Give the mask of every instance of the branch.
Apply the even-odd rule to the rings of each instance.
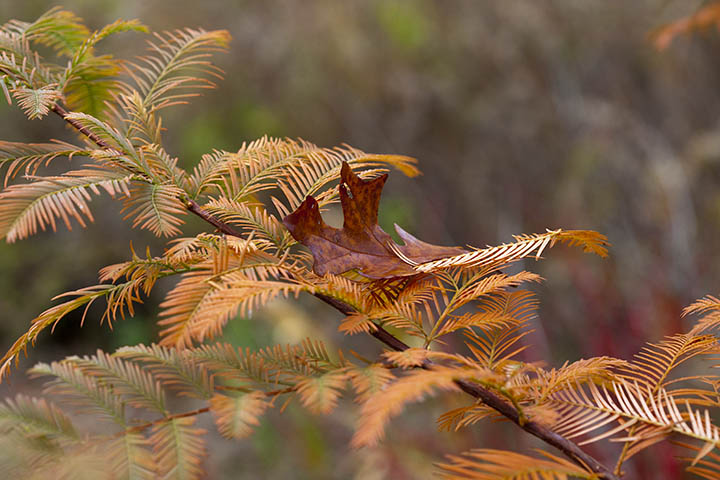
[[[76,121],[72,119],[66,118],[69,112],[58,102],[52,107],[52,111],[56,113],[73,127],[92,141],[101,148],[106,149],[111,149],[110,145],[103,140],[88,129]]]
[[[619,480],[619,478],[597,460],[580,449],[578,445],[537,422],[525,420],[513,406],[494,392],[476,383],[463,380],[454,381],[461,390],[486,404],[527,432],[562,451],[566,456],[579,465],[589,468],[606,480]],[[188,210],[212,225],[220,232],[241,238],[241,234],[206,211],[194,200],[188,199],[185,203]],[[102,148],[111,148],[106,142],[81,125],[67,117],[68,112],[58,103],[51,109],[77,130]],[[378,325],[370,334],[395,351],[404,351],[410,347]],[[358,312],[355,308],[342,301],[317,292],[314,296],[346,315]],[[204,413],[207,409],[205,408],[172,417],[176,418]],[[167,418],[132,428],[140,430],[166,420]],[[434,365],[429,361],[425,361],[423,368],[432,369]]]

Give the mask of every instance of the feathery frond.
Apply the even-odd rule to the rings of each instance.
[[[448,455],[449,463],[442,463],[438,465],[442,471],[441,477],[450,480],[567,480],[571,478],[579,478],[591,480],[600,479],[598,475],[574,463],[543,451],[538,451],[544,458],[533,457],[510,451],[487,449],[475,449],[460,456]]]
[[[111,195],[118,193],[129,194],[128,187],[132,177],[124,173],[97,169],[86,169],[69,172],[58,177],[48,177],[26,184],[12,185],[0,194],[0,238],[5,237],[10,244],[18,239],[26,238],[36,233],[38,229],[45,230],[47,225],[56,231],[56,219],[62,219],[68,229],[72,228],[70,218],[74,218],[81,226],[86,227],[86,220],[94,221],[88,205],[91,198],[89,191],[99,196],[101,188]]]
[[[152,410],[162,414],[167,412],[164,392],[159,381],[153,378],[150,373],[140,368],[138,364],[115,357],[98,350],[95,355],[82,357],[71,357],[65,360],[68,364],[75,365],[84,375],[96,377],[111,386],[116,395],[122,396],[124,402],[133,407]]]
[[[190,352],[154,345],[147,346],[141,345],[121,348],[113,355],[117,357],[145,363],[146,367],[157,379],[161,380],[164,386],[172,389],[183,395],[195,398],[209,399],[214,393],[214,383],[211,373],[201,362],[194,360]]]
[[[689,334],[694,335],[698,335],[716,329],[720,324],[720,299],[711,295],[707,296],[695,302],[683,310],[683,316],[694,314],[702,314],[704,315],[695,325]]]
[[[154,426],[149,441],[153,448],[154,461],[158,465],[158,478],[175,478],[181,480],[199,479],[203,477],[202,462],[207,453],[203,436],[206,432],[202,429],[193,426],[196,418],[190,417],[172,419]]]
[[[273,203],[281,216],[285,216],[297,207],[307,195],[316,195],[321,206],[337,200],[338,194],[335,189],[324,189],[339,178],[343,160],[355,168],[372,168],[358,173],[361,178],[373,178],[385,172],[384,166],[392,165],[412,177],[419,172],[414,166],[415,160],[409,157],[388,155],[372,155],[349,147],[333,149],[322,148],[303,140],[281,139],[264,137],[249,143],[244,143],[236,153],[218,151],[206,156],[190,178],[190,187],[195,196],[215,189],[226,198],[235,201],[248,200],[261,191],[279,189],[284,200],[273,197]]]
[[[340,396],[347,383],[348,375],[344,368],[330,371],[319,376],[307,378],[300,381],[297,385],[297,391],[300,397],[301,403],[312,412],[318,414],[329,414],[336,406]]]
[[[210,409],[213,414],[220,433],[227,438],[244,438],[251,434],[254,427],[259,425],[259,417],[272,405],[266,399],[262,392],[255,391],[243,394],[233,397],[221,394],[215,394],[210,400]]]
[[[401,259],[414,266],[418,272],[429,273],[456,267],[469,268],[483,268],[489,270],[498,268],[527,257],[533,256],[538,260],[546,248],[554,246],[558,242],[582,246],[584,251],[594,253],[602,257],[607,257],[607,237],[596,232],[574,230],[566,231],[559,230],[548,230],[546,234],[523,235],[515,236],[516,242],[482,249],[474,249],[467,253],[420,264],[416,264],[403,256],[402,252],[396,251]]]
[[[196,90],[214,87],[214,83],[202,76],[222,78],[222,71],[208,60],[215,53],[225,51],[230,39],[229,33],[225,30],[207,31],[200,29],[186,29],[161,34],[155,33],[155,42],[149,42],[149,49],[154,55],[147,56],[129,64],[128,72],[134,80],[143,99],[143,105],[150,110],[158,110],[173,105],[185,103],[186,99],[197,95]]]
[[[287,230],[275,216],[268,213],[262,204],[256,203],[234,201],[223,197],[212,199],[202,207],[220,220],[230,225],[235,225],[248,232],[252,232],[255,239],[260,238],[272,243],[280,251],[286,250],[294,241]]]
[[[258,386],[267,384],[276,385],[285,385],[284,380],[280,378],[280,368],[271,361],[266,360],[266,356],[262,356],[257,352],[251,352],[249,348],[241,349],[229,344],[217,344],[213,345],[201,345],[196,348],[186,350],[187,354],[192,356],[198,362],[213,371],[218,378],[229,381],[246,383],[255,382]]]
[[[70,56],[90,34],[89,30],[82,24],[82,20],[73,13],[58,7],[54,7],[42,15],[35,21],[31,23],[14,20],[6,24],[5,28],[18,34],[22,34],[25,39],[50,47],[62,55]]]
[[[78,440],[80,437],[71,420],[61,409],[44,399],[30,397],[19,394],[14,399],[6,399],[0,406],[0,431],[6,433],[14,430],[18,430],[30,435],[50,436],[73,440]]]
[[[35,175],[39,167],[44,164],[46,166],[53,160],[58,157],[66,156],[70,160],[75,156],[89,156],[91,151],[65,142],[57,141],[52,141],[52,143],[24,143],[0,141],[0,167],[8,166],[5,178],[5,187],[9,179],[13,178],[22,170],[25,176],[31,176]]]
[[[54,298],[55,299],[68,296],[75,296],[72,300],[51,307],[32,320],[30,328],[15,342],[0,360],[0,379],[7,375],[14,360],[17,364],[19,354],[27,349],[28,345],[34,344],[39,334],[47,328],[55,325],[68,314],[84,306],[85,308],[81,322],[81,325],[91,304],[97,299],[103,297],[108,297],[108,307],[103,317],[110,322],[116,318],[117,313],[123,314],[125,307],[132,312],[132,303],[140,300],[137,295],[141,282],[136,280],[116,285],[106,284],[89,287],[65,293]]]
[[[717,338],[711,335],[679,334],[669,337],[658,343],[648,343],[635,357],[629,366],[627,375],[631,380],[646,384],[654,392],[668,385],[670,372],[681,364],[692,358],[705,353],[716,353],[718,342]]]
[[[455,380],[475,378],[483,378],[489,372],[479,369],[467,369],[436,367],[431,370],[413,371],[386,386],[387,387],[372,395],[363,403],[352,445],[356,447],[377,445],[383,435],[385,426],[392,416],[399,414],[408,402],[419,401],[438,390],[449,391],[459,391]]]
[[[108,418],[124,426],[126,422],[123,402],[103,380],[85,375],[71,364],[63,362],[54,362],[50,364],[39,363],[28,371],[33,377],[49,376],[54,378],[45,384],[45,392],[68,397],[68,401],[80,407],[82,411],[96,414],[101,418]]]
[[[466,344],[479,364],[495,369],[501,368],[516,355],[527,347],[521,345],[513,350],[514,346],[528,333],[527,326],[528,321],[534,316],[537,302],[533,294],[527,291],[517,291],[513,292],[504,292],[493,297],[485,303],[483,314],[487,315],[481,329],[468,329],[463,332],[468,340]]]
[[[352,366],[347,369],[347,374],[349,379],[356,394],[356,401],[360,403],[364,403],[368,401],[371,396],[383,390],[395,377],[391,371],[383,365],[379,364],[372,364],[365,367],[360,367]]]
[[[105,457],[109,463],[109,470],[115,478],[124,478],[142,480],[152,480],[158,478],[154,459],[150,448],[151,446],[149,441],[142,433],[127,431],[120,437],[103,446],[106,454]]]
[[[13,89],[12,93],[18,104],[22,108],[29,119],[36,119],[41,118],[48,114],[57,101],[62,98],[62,92],[58,90],[56,84],[52,84],[36,88],[29,88],[21,87]]]
[[[127,212],[124,218],[133,218],[133,227],[138,227],[149,230],[157,236],[174,237],[182,232],[178,227],[184,223],[180,216],[184,216],[187,212],[184,204],[180,201],[180,197],[183,193],[181,189],[174,185],[166,184],[134,183],[130,191],[130,195],[125,201],[123,212]]]
[[[551,395],[549,402],[558,411],[560,421],[552,427],[558,433],[570,439],[585,435],[598,429],[616,423],[618,425],[578,444],[583,445],[616,435],[620,432],[631,431],[632,435],[614,438],[615,441],[634,442],[667,436],[674,433],[710,444],[715,445],[720,441],[720,430],[711,422],[708,410],[693,409],[687,398],[675,397],[663,387],[653,391],[640,383],[614,382],[607,387],[588,383],[586,387],[571,387]],[[637,429],[630,430],[635,425]]]
[[[214,270],[206,268],[184,274],[183,278],[167,296],[166,301],[160,306],[165,309],[159,315],[166,318],[157,323],[166,328],[161,331],[163,345],[175,345],[181,348],[192,345],[193,341],[199,341],[216,336],[228,320],[238,315],[247,315],[253,310],[266,304],[271,300],[279,296],[295,295],[313,288],[309,284],[292,279],[278,263],[269,264],[248,264],[237,267],[222,275],[217,275]]]

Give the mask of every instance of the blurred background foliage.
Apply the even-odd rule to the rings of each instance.
[[[324,146],[346,143],[370,152],[407,154],[418,158],[425,175],[412,181],[393,174],[383,196],[381,224],[388,232],[395,221],[427,242],[479,246],[509,241],[511,234],[541,232],[546,228],[594,229],[607,234],[613,244],[610,260],[602,261],[568,249],[554,249],[543,262],[523,265],[547,278],[537,290],[542,304],[527,359],[545,358],[552,365],[600,354],[628,358],[645,343],[685,329],[681,308],[706,293],[717,294],[720,275],[720,137],[717,130],[720,107],[720,36],[714,31],[681,38],[659,53],[648,38],[657,27],[697,10],[704,2],[689,0],[635,0],[627,3],[592,0],[441,1],[437,0],[295,0],[215,1],[66,0],[62,5],[83,17],[93,29],[121,18],[138,18],[155,31],[185,27],[227,28],[233,36],[230,53],[218,59],[227,76],[214,91],[165,115],[167,148],[188,168],[214,148],[236,150],[242,142],[267,134],[303,138]],[[474,447],[535,446],[532,440],[505,425],[483,424],[460,435],[433,432],[434,404],[422,404],[403,415],[381,449],[353,453],[347,449],[353,410],[341,409],[329,418],[310,417],[291,405],[280,418],[272,415],[249,442],[213,442],[209,478],[320,478],[428,478],[438,451],[459,451]],[[129,229],[111,200],[95,200],[96,222],[85,231],[61,231],[0,248],[0,336],[5,349],[59,293],[95,283],[99,267],[128,258],[130,245],[160,253],[162,241]],[[239,345],[260,346],[318,335],[335,346],[373,353],[381,349],[367,337],[342,338],[336,333],[337,313],[308,298],[276,304],[251,321],[239,319],[229,325],[225,339]],[[116,323],[112,334],[90,314],[82,330],[78,328],[79,317],[65,319],[51,336],[44,336],[25,364],[152,340],[160,288],[134,318]],[[58,117],[32,122],[4,102],[0,104],[2,140],[37,142],[74,137]],[[680,478],[669,446],[664,453],[632,461],[630,478]],[[56,4],[44,0],[0,1],[0,20],[32,20]],[[143,34],[123,34],[104,43],[100,49],[125,59],[143,51]],[[16,373],[11,388],[37,388]],[[191,219],[188,233],[207,228]],[[603,458],[602,446],[591,446],[594,455]]]

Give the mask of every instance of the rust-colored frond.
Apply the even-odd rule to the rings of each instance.
[[[214,275],[214,271],[206,267],[199,270],[185,273],[180,281],[168,294],[165,301],[160,306],[164,309],[159,315],[165,318],[157,323],[165,328],[160,333],[163,345],[174,345],[181,348],[192,347],[193,339],[192,334],[189,329],[192,319],[198,311],[201,305],[215,288],[209,281]]]
[[[14,399],[6,399],[0,406],[0,430],[4,433],[17,430],[30,433],[34,435],[42,435],[54,438],[78,440],[80,437],[71,420],[64,412],[52,403],[40,398],[34,398],[19,394]]]
[[[195,264],[210,260],[222,249],[227,247],[228,239],[221,235],[209,233],[201,233],[194,237],[178,238],[174,239],[169,242],[170,246],[165,252],[163,256],[170,262],[175,263],[180,263]],[[243,242],[242,251],[250,253],[255,252],[259,246],[258,242],[247,240]]]
[[[213,370],[218,377],[234,381],[248,382],[253,381],[259,384],[268,384],[277,383],[274,375],[278,369],[255,352],[251,352],[249,348],[241,349],[229,344],[217,344],[213,345],[203,345],[185,351],[199,363],[205,367]]]
[[[383,355],[391,364],[399,367],[405,369],[423,366],[427,362],[428,356],[430,352],[424,348],[409,348],[402,351],[385,352]]]
[[[147,438],[142,433],[127,431],[120,437],[103,446],[105,457],[109,463],[109,471],[117,478],[123,478],[143,480],[151,480],[156,479],[158,474],[154,458],[150,449],[151,445]]]
[[[125,408],[121,398],[114,394],[112,388],[100,379],[85,374],[79,369],[70,363],[60,362],[54,362],[50,364],[40,363],[28,371],[33,377],[48,376],[53,378],[46,383],[44,391],[48,394],[67,396],[68,401],[78,406],[85,412],[96,414],[100,418],[110,419],[124,426],[126,425]]]
[[[522,271],[514,275],[507,275],[503,273],[484,275],[484,270],[464,280],[461,272],[456,273],[451,283],[452,289],[446,286],[441,286],[444,298],[452,295],[443,307],[433,330],[432,338],[437,338],[463,328],[476,327],[486,331],[514,324],[526,320],[534,314],[536,302],[528,291],[520,291],[516,296],[506,293],[507,288],[517,286],[525,282],[536,282],[542,280],[539,275],[529,272]],[[473,301],[479,310],[458,314],[452,313]]]
[[[183,273],[188,270],[193,263],[191,259],[178,259],[171,256],[169,258],[163,257],[152,257],[148,249],[146,258],[140,258],[131,246],[132,259],[128,261],[103,267],[99,272],[99,280],[102,282],[110,282],[114,283],[124,277],[130,282],[137,284],[144,294],[148,295],[158,279],[165,276]]]
[[[222,184],[222,172],[228,168],[227,163],[227,158],[230,154],[224,151],[215,150],[209,154],[203,154],[200,161],[193,168],[192,173],[187,176],[185,180],[186,184],[185,188],[191,198],[197,199],[202,193],[223,193],[219,186]],[[220,198],[226,198],[224,195]]]
[[[194,427],[195,417],[185,417],[172,419],[154,426],[149,441],[153,448],[153,457],[158,469],[158,478],[201,479],[204,475],[202,463],[207,453],[203,436],[207,431]]]
[[[253,428],[259,425],[259,419],[271,405],[266,399],[266,396],[261,392],[255,391],[235,396],[229,396],[221,394],[215,394],[210,400],[210,410],[213,414],[220,433],[227,438],[242,438],[246,437],[252,433]]]
[[[183,192],[179,187],[171,184],[153,184],[136,182],[130,190],[130,194],[124,202],[123,212],[127,212],[124,219],[133,218],[132,226],[149,230],[157,236],[174,237],[182,232],[178,227],[184,223],[180,217],[188,213],[180,198]]]
[[[383,390],[395,377],[389,368],[380,364],[372,364],[365,367],[360,367],[354,366],[348,367],[347,372],[348,377],[356,394],[356,401],[360,403],[365,403],[373,395]]]
[[[418,306],[410,304],[404,304],[398,303],[388,305],[382,308],[376,308],[372,309],[366,314],[369,319],[376,321],[385,326],[401,329],[410,335],[422,338],[427,337],[424,327],[423,320],[423,311]]]
[[[369,310],[370,306],[365,284],[358,283],[342,276],[328,274],[318,278],[313,278],[312,274],[308,273],[302,276],[311,280],[314,288],[315,295],[322,295],[339,300],[351,306],[358,312],[365,312]]]
[[[139,155],[143,166],[151,175],[152,183],[157,184],[165,185],[169,184],[177,186],[178,190],[184,195],[182,187],[187,174],[184,169],[177,166],[178,158],[170,155],[161,144],[147,144],[137,149]]]
[[[341,395],[347,383],[348,375],[345,369],[341,368],[336,370],[330,371],[318,376],[315,376],[303,379],[296,386],[302,405],[312,412],[318,414],[327,414],[334,410]]]
[[[543,278],[532,272],[523,271],[513,275],[509,275],[502,273],[487,275],[478,274],[471,277],[465,282],[457,282],[460,286],[454,294],[452,300],[448,306],[448,310],[453,311],[481,297],[504,292],[507,288],[514,287],[527,282],[540,282]]]
[[[658,343],[649,343],[638,353],[629,365],[628,376],[631,380],[646,384],[651,391],[655,391],[666,386],[670,372],[684,362],[698,355],[706,353],[716,353],[718,342],[716,337],[709,335],[676,334]]]
[[[40,166],[46,166],[53,160],[59,157],[67,157],[71,160],[73,156],[89,156],[91,152],[90,150],[68,143],[55,140],[50,143],[25,143],[0,141],[0,167],[7,166],[7,171],[5,175],[5,186],[7,186],[8,181],[16,176],[21,172],[26,176],[34,176]]]
[[[685,470],[707,480],[715,480],[720,478],[720,455],[712,451],[712,445],[705,444],[703,445],[693,445],[682,442],[674,442],[678,445],[689,449],[696,452],[695,457],[681,458],[691,465]]]
[[[713,26],[720,26],[720,3],[716,2],[711,2],[704,5],[691,15],[677,20],[661,27],[653,33],[652,37],[653,43],[657,49],[662,50],[666,49],[673,41],[676,37],[697,31],[704,30]]]
[[[120,358],[115,357],[98,350],[96,355],[79,358],[74,356],[69,358],[65,361],[75,366],[85,375],[96,377],[112,388],[116,395],[122,396],[124,402],[133,407],[152,410],[163,414],[167,412],[164,392],[159,382],[147,371],[143,369],[136,363],[126,361]]]
[[[360,333],[368,333],[377,329],[377,325],[364,314],[356,313],[348,316],[342,321],[338,327],[338,329],[341,333],[352,335]]]
[[[29,119],[36,119],[41,118],[48,114],[57,101],[62,98],[62,93],[58,88],[58,84],[52,84],[37,88],[28,88],[22,87],[13,89],[12,94]]]
[[[457,408],[444,413],[437,419],[439,431],[457,431],[465,427],[473,425],[478,422],[487,418],[496,418],[501,415],[495,410],[483,404],[479,403],[463,407]]]
[[[198,95],[197,91],[216,86],[207,77],[222,78],[222,70],[211,63],[210,59],[216,52],[224,52],[230,40],[230,34],[224,30],[208,31],[190,28],[162,33],[154,33],[155,39],[149,43],[150,56],[142,57],[137,61],[128,64],[128,72],[137,85],[137,89],[143,99],[143,105],[151,111],[156,111],[169,106],[185,103],[187,99]],[[127,93],[131,93],[131,89],[127,88]]]
[[[527,347],[515,345],[528,333],[527,326],[528,321],[534,316],[537,303],[532,293],[525,291],[517,291],[513,292],[503,292],[490,298],[485,302],[484,309],[486,323],[477,325],[479,329],[468,329],[464,332],[467,339],[466,344],[479,364],[494,368],[502,368],[504,364],[522,351]]]
[[[134,90],[128,93],[120,93],[115,96],[116,104],[122,112],[115,112],[116,116],[125,120],[127,136],[135,143],[139,145],[162,144],[162,132],[163,130],[161,118],[150,106],[144,104],[144,100],[138,91]]]
[[[702,314],[710,312],[720,311],[720,299],[712,295],[708,295],[696,301],[687,307],[683,309],[682,315],[685,316],[691,314]]]
[[[93,169],[73,171],[58,177],[46,177],[30,183],[10,186],[0,194],[0,238],[5,237],[8,243],[28,237],[49,226],[56,231],[56,219],[61,219],[68,229],[72,228],[70,218],[74,218],[81,226],[86,227],[86,219],[93,222],[93,217],[89,210],[90,192],[98,195],[101,188],[112,195],[119,193],[129,194],[128,187],[131,177],[124,173]]]
[[[55,298],[70,296],[76,296],[71,300],[54,306],[42,313],[32,321],[29,330],[14,343],[0,360],[0,379],[7,375],[14,360],[17,364],[19,354],[27,350],[28,345],[33,345],[41,332],[47,328],[53,326],[68,314],[81,307],[86,307],[83,316],[83,320],[89,306],[97,299],[103,297],[108,297],[108,308],[104,317],[110,321],[114,320],[118,312],[122,313],[125,308],[131,309],[132,301],[138,301],[137,294],[138,285],[131,282],[115,285],[108,284],[89,287],[63,294]]]
[[[318,192],[340,176],[340,165],[346,160],[359,167],[377,167],[361,173],[362,178],[374,178],[384,172],[383,166],[391,165],[409,174],[417,173],[412,158],[400,156],[370,155],[350,147],[335,149],[322,148],[303,140],[279,139],[266,136],[249,143],[244,143],[236,153],[217,151],[205,156],[188,180],[190,190],[196,196],[214,189],[227,199],[233,201],[252,200],[254,195],[262,191],[279,189],[285,201],[274,198],[273,201],[281,216],[285,216],[304,200],[306,195]],[[337,190],[330,189],[321,192],[321,205],[337,200]]]
[[[179,350],[153,344],[149,346],[141,345],[120,348],[113,356],[144,363],[145,369],[150,371],[157,379],[161,380],[163,385],[176,391],[181,395],[197,398],[208,399],[214,394],[214,383],[211,373],[205,365],[194,359],[189,351]]]
[[[80,46],[90,33],[87,27],[82,23],[82,19],[72,12],[64,10],[60,7],[54,7],[43,13],[35,22],[25,22],[13,20],[2,26],[3,30],[19,34],[26,40],[49,47],[59,54],[66,56],[71,56],[74,50]]]
[[[568,384],[581,384],[589,382],[601,384],[619,380],[619,372],[628,368],[628,362],[610,357],[595,357],[587,359],[581,359],[571,363],[567,362],[559,368],[547,370],[540,368],[533,369],[536,375],[526,381],[535,391],[534,395],[537,401],[541,403],[550,395],[566,388]],[[522,389],[524,382],[520,381],[517,385]]]
[[[589,470],[569,461],[542,451],[538,451],[543,458],[533,457],[510,451],[486,449],[475,449],[460,456],[448,455],[449,462],[439,464],[442,478],[450,480],[529,480],[533,479],[552,480],[567,480],[571,478],[579,478],[591,480],[596,480],[602,477]]]
[[[456,267],[494,269],[499,268],[521,259],[533,256],[538,260],[546,248],[554,246],[558,242],[582,246],[584,251],[594,253],[602,257],[607,256],[607,238],[603,235],[596,232],[576,230],[564,231],[559,229],[540,234],[515,236],[517,242],[483,249],[474,249],[467,253],[420,264],[411,262],[417,272],[429,273]]]
[[[708,295],[698,300],[683,310],[683,316],[694,314],[703,314],[688,334],[692,335],[699,335],[717,329],[720,324],[720,299],[712,295]]]
[[[276,345],[271,347],[267,347],[256,352],[256,357],[264,362],[269,372],[277,379],[282,375],[286,375],[295,380],[313,376],[328,371],[323,365],[319,365],[315,359],[308,359],[302,347],[287,345]]]
[[[432,370],[423,370],[413,371],[386,386],[386,388],[372,395],[363,403],[352,445],[356,447],[376,445],[384,435],[385,426],[392,417],[402,412],[408,402],[419,401],[438,390],[451,391],[459,391],[455,380],[484,377],[488,372],[484,370],[463,369],[436,367]]]
[[[608,386],[589,383],[584,387],[577,385],[551,395],[549,402],[557,410],[559,421],[552,427],[555,431],[569,439],[580,437],[602,428],[602,431],[593,437],[583,441],[579,445],[591,443],[612,436],[615,441],[647,443],[646,440],[664,438],[673,433],[715,445],[720,439],[720,430],[711,422],[709,410],[694,409],[687,398],[676,397],[662,387],[655,391],[636,382],[626,382],[614,382]],[[623,437],[622,432],[627,432]]]
[[[166,328],[161,332],[163,345],[175,345],[181,348],[191,346],[194,341],[199,341],[219,335],[226,322],[237,315],[248,316],[252,311],[265,305],[273,299],[282,296],[296,295],[303,291],[312,289],[311,285],[295,281],[276,265],[249,265],[238,267],[229,273],[215,276],[205,269],[185,274],[179,284],[169,293],[165,302],[161,305],[164,309],[160,315],[166,318],[158,323]]]

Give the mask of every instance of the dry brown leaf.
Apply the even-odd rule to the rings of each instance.
[[[399,257],[396,251],[417,264],[466,253],[464,248],[438,246],[423,242],[396,226],[396,231],[406,245],[398,246],[387,233],[378,226],[378,211],[381,193],[388,174],[369,180],[361,180],[351,169],[347,163],[343,163],[341,171],[340,197],[344,218],[343,229],[329,227],[322,219],[317,201],[311,195],[291,214],[284,218],[283,222],[296,240],[309,248],[314,256],[314,270],[318,275],[343,273],[355,269],[367,277],[375,279],[417,275],[418,273],[413,266]]]

